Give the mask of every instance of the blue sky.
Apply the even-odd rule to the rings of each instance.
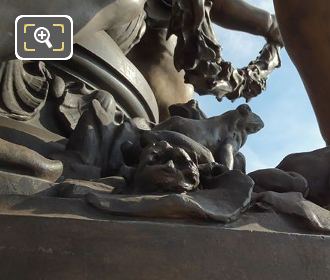
[[[269,78],[266,91],[248,103],[254,112],[257,113],[263,120],[266,127],[256,134],[250,135],[246,144],[241,150],[247,158],[247,171],[270,167],[275,167],[289,153],[308,151],[319,148],[324,146],[311,105],[308,98],[306,91],[295,67],[288,56],[285,50],[281,50],[282,67],[275,70]],[[265,43],[263,38],[230,30],[226,30],[219,27],[215,27],[217,38],[223,48],[222,55],[225,60],[230,61],[237,67],[241,67],[246,65],[257,56],[259,52]],[[233,103],[224,98],[222,102],[218,103],[213,96],[196,97],[202,110],[209,116],[218,115],[228,110],[234,109],[239,105],[244,103],[244,99],[239,99]],[[247,2],[272,12],[274,11],[272,0],[247,0]]]

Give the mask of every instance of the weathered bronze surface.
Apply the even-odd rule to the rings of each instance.
[[[330,186],[328,170],[328,167],[330,163],[330,151],[328,147],[309,152],[299,153],[289,155],[282,160],[277,167],[285,171],[295,172],[301,174],[307,181],[310,190],[308,195],[308,199],[322,206],[330,206],[330,195],[329,190]]]
[[[227,270],[234,264],[226,258],[221,269],[216,265],[224,255],[218,251],[212,256],[211,250],[228,250],[245,248],[243,265],[248,265],[250,255],[257,256],[252,260],[265,263],[265,254],[254,254],[253,249],[264,250],[270,243],[265,239],[252,238],[250,246],[242,233],[235,230],[244,228],[249,230],[265,228],[274,231],[325,234],[330,232],[329,148],[308,153],[289,155],[275,168],[258,170],[246,175],[246,159],[240,150],[250,135],[259,132],[264,126],[262,119],[246,103],[215,117],[208,118],[193,99],[194,90],[200,94],[212,94],[220,101],[224,96],[232,100],[243,97],[247,100],[260,94],[271,72],[280,66],[279,50],[283,43],[276,17],[241,0],[144,0],[54,1],[50,3],[37,0],[30,2],[18,0],[2,3],[0,26],[0,56],[2,60],[0,66],[0,214],[35,216],[25,228],[29,234],[35,234],[39,219],[46,223],[44,234],[52,233],[54,243],[47,249],[41,246],[36,255],[56,251],[54,255],[87,254],[82,246],[96,237],[97,249],[85,259],[103,269],[88,269],[88,277],[101,278],[108,271],[104,263],[115,258],[120,266],[129,264],[131,271],[144,265],[148,268],[144,275],[156,275],[147,257],[133,261],[130,254],[127,259],[121,257],[126,251],[119,247],[140,246],[144,254],[150,254],[147,242],[162,250],[154,256],[167,261],[171,254],[161,244],[168,242],[178,245],[176,234],[195,245],[197,250],[188,249],[189,257],[179,258],[183,268],[189,267],[187,275],[206,273],[208,280],[222,277],[220,270],[227,271],[231,276],[222,275],[224,279],[255,278],[254,270],[245,274]],[[18,14],[70,14],[75,21],[73,58],[67,62],[51,61],[46,62],[10,60],[13,48],[13,21]],[[297,27],[287,18],[295,1],[289,0],[286,12],[283,3],[276,3],[285,42],[301,72],[317,113],[323,133],[326,138],[324,99],[325,77],[316,75],[317,63],[324,66],[326,62],[314,58],[316,51],[303,61],[298,35],[309,43],[316,25],[320,23],[307,12],[302,25]],[[215,38],[211,23],[265,37],[267,41],[259,56],[246,67],[237,69],[221,58],[220,45]],[[310,236],[304,247],[314,263],[317,253],[323,252],[320,258],[321,272],[314,266],[310,275],[328,275],[328,267],[324,265],[329,240]],[[145,238],[140,227],[128,223],[129,230],[114,223],[110,226],[109,220],[119,220],[118,215],[151,220],[156,223],[166,218],[166,224],[144,232],[158,238]],[[12,245],[12,229],[6,225],[15,219],[7,217],[1,221],[6,233],[0,239],[0,255],[11,260],[18,247]],[[270,244],[279,257],[278,264],[294,264],[296,249],[289,251],[292,257],[284,257],[287,247],[282,244]],[[178,219],[208,224],[207,235],[194,230],[197,225],[179,225]],[[23,246],[22,256],[33,259],[37,242]],[[291,267],[278,274],[271,273],[272,267],[263,266],[262,270],[278,279],[290,274]],[[76,245],[70,252],[64,245],[57,251],[54,244],[62,244],[71,228],[73,235],[65,241]],[[82,277],[76,270],[78,261],[68,258],[74,268],[66,273],[55,275]],[[204,256],[210,263],[214,273],[196,267],[192,262],[205,264]],[[175,278],[176,273],[164,266],[165,273],[160,275],[159,279]],[[79,235],[86,219],[92,219],[97,228],[89,227]],[[64,225],[62,219],[78,219],[69,225]],[[119,251],[100,254],[100,248]],[[214,222],[224,224],[235,231],[228,231]],[[320,14],[322,5],[319,0],[315,6]],[[228,241],[228,235],[238,235],[237,239]],[[222,235],[212,229],[221,227]],[[292,36],[293,29],[299,31],[297,36]],[[51,221],[38,216],[57,218]],[[184,226],[191,231],[184,235]],[[297,248],[301,243],[297,241],[292,248]],[[279,237],[278,242],[290,243]],[[313,4],[303,4],[301,10]],[[34,277],[44,277],[42,271]],[[308,21],[314,23],[306,30]],[[65,235],[58,231],[63,227]],[[60,263],[57,258],[54,268]],[[124,230],[117,235],[118,228]]]
[[[285,44],[286,49],[292,60],[295,64],[300,74],[303,81],[311,102],[318,121],[322,136],[328,146],[330,142],[330,128],[329,124],[330,118],[330,112],[328,107],[329,99],[328,68],[330,60],[329,49],[330,45],[329,28],[329,20],[330,6],[327,0],[306,1],[302,2],[298,0],[290,0],[286,1],[274,0],[275,9]]]
[[[328,262],[330,255],[329,236],[303,234],[307,232],[289,226],[293,224],[276,213],[253,213],[241,219],[239,224],[223,226],[219,224],[199,223],[176,221],[166,221],[117,220],[107,221],[107,215],[94,211],[77,200],[71,201],[60,199],[53,201],[43,201],[37,197],[28,199],[13,197],[10,203],[2,204],[0,224],[2,228],[0,243],[2,247],[0,254],[0,264],[3,276],[7,279],[47,279],[51,280],[98,279],[130,280],[135,279],[153,280],[212,279],[267,279],[272,280],[285,279],[289,280],[304,279],[327,279],[329,272]],[[24,215],[24,209],[29,216]]]

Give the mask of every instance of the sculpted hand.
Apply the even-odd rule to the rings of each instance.
[[[95,99],[93,99],[92,102],[92,104],[95,114],[99,120],[102,124],[102,125],[106,126],[113,122],[113,114],[109,114],[102,105],[99,100]]]
[[[103,125],[105,126],[110,124],[110,123],[114,122],[116,114],[116,104],[115,100],[112,95],[108,92],[103,90],[97,90],[94,94],[94,99],[92,100],[92,104],[95,114]]]
[[[278,44],[282,47],[284,46],[284,44],[280,31],[277,20],[275,15],[273,15],[272,14],[271,19],[272,17],[271,24],[266,35],[266,38],[269,43],[273,43]]]

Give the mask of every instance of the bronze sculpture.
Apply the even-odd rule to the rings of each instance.
[[[211,93],[211,89],[220,98],[229,92],[235,90],[242,92],[241,84],[245,78],[240,71],[235,69],[229,64],[223,63],[226,70],[222,71],[222,84],[216,76],[220,69],[203,69],[203,64],[199,61],[200,66],[194,69],[205,73],[187,74],[187,70],[190,66],[183,63],[183,59],[197,60],[208,53],[213,55],[212,61],[215,68],[220,59],[216,55],[219,51],[219,46],[216,42],[210,23],[210,19],[217,24],[225,27],[264,36],[268,41],[282,46],[282,41],[275,17],[240,0],[230,1],[217,0],[212,2],[208,1],[174,1],[172,13],[178,15],[183,12],[176,7],[186,5],[185,18],[187,26],[182,27],[186,30],[180,30],[181,24],[175,21],[170,22],[170,27],[167,32],[169,16],[169,7],[163,7],[157,13],[158,1],[147,1],[147,10],[150,24],[147,28],[146,33],[139,44],[134,47],[128,56],[144,75],[155,93],[160,111],[160,119],[164,120],[168,115],[168,106],[177,103],[185,103],[192,99],[193,88],[184,83],[190,81],[200,93],[205,92]],[[185,36],[191,36],[192,41],[197,32],[203,34],[205,42],[213,42],[209,45],[204,47],[196,41],[192,44],[197,44],[199,49],[198,53],[192,49],[188,50],[185,57],[184,50],[186,42],[180,40],[182,32],[186,32]],[[261,57],[261,69],[266,70],[270,66],[270,71],[279,65],[277,50],[274,46],[271,50],[265,50],[266,61],[266,69],[264,61],[265,57]],[[200,15],[206,16],[207,20],[202,24],[202,17],[195,20],[193,15],[189,13],[190,5]],[[169,36],[173,33],[179,36],[178,43],[174,36]],[[228,80],[233,72],[231,79],[236,82],[228,84]],[[232,98],[237,98],[240,94],[231,93]],[[166,82],[161,79],[162,75],[167,77]],[[179,74],[176,72],[182,69],[186,71]],[[205,78],[198,80],[198,74],[201,78],[205,74]],[[258,67],[257,61],[254,65],[254,68]],[[267,59],[272,60],[267,65]],[[175,92],[180,92],[179,97]],[[162,1],[168,3],[173,1]]]
[[[75,42],[84,46],[89,45],[90,35],[94,33],[100,33],[104,30],[104,36],[110,36],[120,48],[143,74],[154,92],[160,111],[161,121],[168,116],[168,107],[173,104],[180,103],[185,103],[192,99],[193,88],[185,84],[183,78],[183,73],[178,74],[173,64],[179,65],[173,61],[174,57],[175,38],[173,36],[166,41],[166,30],[170,17],[172,4],[165,4],[165,2],[151,0],[146,3],[147,19],[148,24],[145,36],[141,36],[146,28],[144,20],[145,14],[143,7],[145,1],[126,1],[122,0],[114,1],[108,1],[104,0],[94,4],[87,2],[80,3],[74,1],[70,4],[72,8],[72,16],[75,22]],[[188,5],[192,5],[197,13],[204,15],[196,21],[196,27],[201,23],[205,13],[215,22],[228,28],[236,29],[266,37],[268,41],[280,45],[282,41],[275,17],[266,12],[251,6],[241,0],[229,1],[218,0],[213,3],[213,11],[210,16],[210,2],[187,1]],[[31,6],[26,7],[20,1],[16,1],[11,8],[9,13],[4,15],[6,24],[1,26],[0,33],[5,35],[0,47],[0,52],[3,58],[9,57],[13,47],[13,37],[9,36],[9,29],[13,34],[13,28],[10,24],[18,14],[22,14],[21,9],[26,8],[26,12],[37,14],[41,9],[44,13],[61,14],[63,5],[60,1],[48,8],[44,1],[36,1],[34,10]],[[240,70],[230,69],[232,65],[226,65],[227,70],[222,72],[234,72],[232,78],[236,81],[227,85],[221,85],[221,91],[229,92],[231,85],[238,89],[237,84],[241,84],[244,79]],[[269,65],[271,70],[279,64],[275,48],[265,51],[265,56],[271,56],[269,63],[265,70],[264,58],[253,67],[260,67],[265,73]],[[204,31],[208,29],[207,40],[214,40],[209,21],[205,21]],[[162,79],[167,75],[167,84],[162,83]],[[87,16],[81,16],[84,10],[88,12]],[[208,90],[214,87],[209,85],[204,90]],[[261,89],[265,86],[262,81]],[[141,37],[143,41],[138,44]],[[174,21],[171,26],[176,26]],[[121,34],[131,34],[126,36]],[[244,10],[244,16],[241,15]]]
[[[148,0],[144,9],[145,1],[116,0],[111,0],[70,2],[70,11],[76,23],[74,57],[68,62],[39,62],[3,61],[0,70],[0,79],[2,87],[0,107],[1,143],[0,152],[1,176],[8,186],[7,195],[21,193],[19,182],[12,177],[28,179],[39,188],[48,188],[43,196],[77,198],[114,215],[165,218],[202,218],[228,223],[239,218],[242,213],[255,208],[267,209],[267,204],[283,213],[296,214],[306,220],[314,231],[330,231],[330,223],[325,216],[328,211],[303,198],[315,192],[309,179],[284,168],[261,171],[249,175],[245,174],[245,158],[239,151],[249,135],[257,132],[264,126],[261,118],[252,112],[248,105],[243,105],[220,116],[208,118],[192,99],[193,87],[199,94],[213,94],[220,101],[224,96],[232,100],[243,96],[247,100],[260,94],[270,73],[281,64],[278,51],[283,43],[275,17],[240,0],[197,1],[193,0],[157,1]],[[259,56],[246,67],[238,70],[221,58],[220,49],[212,29],[211,21],[223,26],[264,36],[268,41]],[[10,57],[12,41],[8,25],[24,6],[21,1],[16,1],[5,18],[5,24],[0,27],[0,34],[6,34],[0,44],[0,54],[4,59]],[[63,1],[58,1],[49,7],[44,1],[37,1],[35,12],[58,13],[63,12]],[[11,153],[11,149],[16,149],[18,153]],[[327,194],[327,186],[322,186]]]
[[[329,189],[328,174],[327,167],[329,163],[329,148],[325,147],[314,151],[302,153],[291,154],[286,157],[281,161],[277,167],[278,168],[285,171],[296,172],[300,174],[305,177],[310,187],[310,191],[307,197],[310,200],[322,206],[327,207],[330,203]]]
[[[206,119],[204,120],[194,120],[178,117],[173,117],[161,123],[154,128],[154,130],[167,130],[179,132],[189,137],[208,148],[212,153],[216,162],[223,164],[232,170],[234,166],[234,159],[239,150],[245,143],[248,135],[258,132],[264,125],[260,117],[253,113],[248,105],[241,105],[235,110],[229,111],[220,116]]]
[[[329,56],[328,51],[330,43],[328,39],[328,19],[327,15],[330,11],[329,3],[327,1],[319,0],[311,2],[307,2],[302,5],[300,1],[295,0],[283,1],[274,0],[274,5],[281,29],[286,48],[290,57],[295,64],[301,76],[308,94],[318,121],[322,136],[327,145],[329,145],[330,134],[329,121],[330,117],[328,107],[328,97],[327,68]]]

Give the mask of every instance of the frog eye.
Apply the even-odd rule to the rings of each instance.
[[[239,113],[243,116],[248,116],[250,112],[251,113],[252,112],[251,108],[246,104],[243,104],[239,106],[238,105],[237,109]]]

